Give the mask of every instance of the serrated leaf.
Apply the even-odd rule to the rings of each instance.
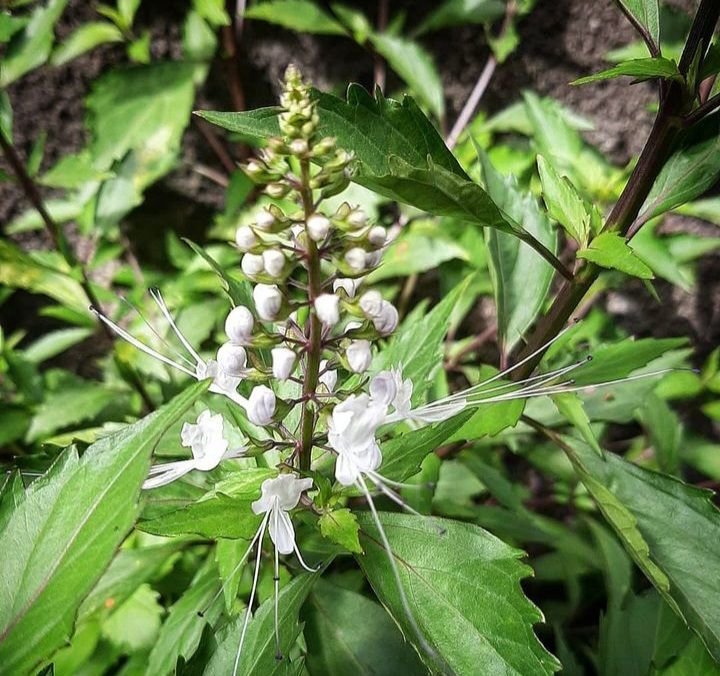
[[[313,676],[334,676],[338,674],[371,674],[375,676],[395,676],[402,674],[409,676],[421,676],[425,671],[417,655],[407,643],[390,617],[379,604],[360,594],[319,580],[309,597],[305,612],[306,624],[304,633],[308,648],[307,660],[309,669]]]
[[[614,232],[604,232],[593,239],[588,247],[577,252],[577,256],[590,261],[606,268],[616,269],[627,274],[644,279],[652,279],[654,275],[652,270],[638,257],[624,238]]]
[[[272,598],[262,604],[249,623],[244,645],[237,669],[237,674],[260,674],[267,676],[286,673],[289,666],[289,654],[301,630],[298,617],[301,608],[320,573],[298,575],[280,591],[279,598],[279,618],[278,625],[281,651],[283,655],[283,660],[276,659],[274,620],[274,606]],[[244,612],[218,636],[218,647],[204,671],[202,676],[225,676],[232,673],[245,614]]]
[[[320,518],[319,523],[320,531],[324,537],[340,545],[350,552],[357,553],[362,553],[362,549],[360,545],[358,536],[359,526],[356,518],[353,512],[346,508],[343,508],[324,513]]]
[[[373,520],[366,513],[358,516],[365,536],[361,538],[366,554],[356,557],[376,593],[431,669],[459,674],[488,673],[552,674],[560,668],[557,660],[546,651],[533,633],[533,624],[542,620],[542,614],[524,595],[519,583],[531,570],[517,559],[524,555],[477,526],[438,518],[423,519],[399,514],[381,513],[380,518],[387,535],[411,611],[424,637],[434,651],[434,656],[425,652],[403,609],[386,553]]]
[[[71,630],[76,610],[95,583],[135,519],[140,486],[146,475],[153,446],[168,427],[207,389],[207,383],[199,383],[186,390],[157,412],[90,446],[80,460],[72,449],[65,453],[46,475],[32,484],[0,535],[0,563],[3,573],[0,589],[0,663],[11,673],[20,673],[30,670],[62,644]]]
[[[302,33],[309,33],[333,35],[346,35],[345,29],[333,18],[321,9],[313,2],[306,0],[271,0],[250,6],[244,11],[244,18],[265,21]]]
[[[621,62],[615,66],[592,75],[579,78],[572,82],[573,85],[583,85],[593,82],[611,79],[623,76],[629,76],[639,80],[656,79],[677,80],[682,81],[682,76],[679,71],[677,64],[672,60],[662,57],[634,59]]]

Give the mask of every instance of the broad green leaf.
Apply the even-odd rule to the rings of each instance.
[[[720,174],[720,115],[716,114],[708,117],[683,134],[676,144],[674,151],[661,170],[654,183],[649,195],[640,211],[639,220],[643,222],[677,207],[698,197],[715,184]]]
[[[85,23],[68,37],[52,52],[51,63],[55,66],[59,66],[100,45],[110,42],[123,42],[123,36],[120,30],[114,25],[108,22],[99,21]]]
[[[359,526],[356,518],[353,512],[346,508],[343,508],[323,513],[318,522],[322,535],[326,538],[340,545],[347,550],[354,553],[361,553],[362,549],[359,543],[358,534]]]
[[[151,649],[156,639],[161,625],[161,616],[164,610],[158,601],[160,594],[148,585],[144,584],[137,588],[130,598],[117,608],[103,624],[102,632],[104,638],[123,651],[131,652]]]
[[[517,423],[524,410],[525,401],[521,399],[482,404],[473,407],[471,417],[448,441],[474,440],[487,436],[493,437],[508,427],[514,427]]]
[[[186,390],[157,412],[90,446],[80,460],[73,449],[64,453],[47,474],[32,484],[0,535],[0,563],[3,573],[0,589],[0,662],[9,674],[29,671],[61,645],[70,633],[78,606],[92,588],[135,519],[140,488],[148,469],[152,449],[166,429],[207,389],[207,383],[199,383]]]
[[[250,539],[256,532],[261,519],[251,511],[252,500],[231,498],[221,494],[191,504],[152,519],[142,520],[136,525],[141,530],[158,535],[167,536],[185,534],[193,534],[211,538],[241,538]]]
[[[0,62],[0,88],[4,88],[31,70],[45,63],[51,51],[54,38],[53,30],[56,23],[66,7],[68,0],[49,0],[45,3],[39,4],[35,9],[30,19],[21,32],[15,34]]]
[[[604,232],[593,239],[587,248],[578,251],[577,256],[590,261],[606,268],[611,268],[642,279],[653,279],[653,272],[636,254],[624,238],[614,232]]]
[[[404,38],[388,34],[373,34],[370,39],[374,47],[387,61],[390,66],[409,86],[418,99],[424,103],[437,119],[443,119],[445,110],[444,91],[440,77],[432,57],[425,49],[415,42]]]
[[[405,433],[382,444],[383,462],[379,471],[384,477],[395,480],[402,480],[417,473],[424,458],[443,444],[448,442],[470,417],[471,413],[466,411],[448,420]]]
[[[584,246],[588,240],[591,228],[591,215],[583,200],[567,177],[560,175],[552,165],[542,155],[538,155],[537,162],[540,177],[542,184],[542,195],[550,216],[558,222],[575,241]]]
[[[288,673],[288,664],[290,652],[301,630],[299,622],[299,612],[320,573],[298,575],[281,590],[279,597],[279,618],[278,625],[281,651],[284,660],[277,660],[276,655],[273,600],[269,599],[260,606],[249,623],[244,645],[237,669],[237,674],[256,674],[266,676]],[[218,647],[203,672],[204,676],[225,676],[232,674],[245,615],[243,613],[218,636]]]
[[[631,555],[672,608],[697,632],[714,658],[720,662],[720,512],[711,502],[711,493],[686,484],[672,477],[642,468],[610,453],[603,460],[581,442],[570,442],[571,446],[566,449],[582,480]]]
[[[221,538],[217,540],[215,552],[215,560],[217,564],[220,577],[223,583],[223,594],[225,601],[225,608],[229,613],[234,608],[239,587],[244,570],[244,565],[237,568],[241,560],[246,553],[249,547],[248,541],[241,539],[225,539]]]
[[[625,9],[647,32],[656,46],[660,46],[660,19],[659,4],[658,0],[617,0]]]
[[[513,236],[493,229],[487,229],[485,233],[490,259],[490,269],[498,316],[498,326],[503,352],[511,351],[535,320],[542,308],[555,270],[525,243]],[[514,177],[503,177],[494,168],[485,153],[479,153],[485,186],[489,195],[500,208],[551,251],[555,251],[557,244],[557,233],[531,194],[521,191]],[[526,282],[532,278],[532,285]]]
[[[158,676],[175,673],[176,663],[181,656],[186,661],[197,651],[205,624],[214,625],[222,611],[222,599],[217,595],[220,585],[217,571],[211,563],[211,559],[207,559],[205,563],[195,576],[186,591],[172,606],[166,619],[161,628],[156,642],[147,660],[147,674]]]
[[[319,580],[309,597],[304,616],[306,620],[305,637],[308,648],[307,660],[309,669],[313,676],[335,676],[340,673],[349,676],[371,675],[376,676],[421,676],[426,672],[413,649],[405,641],[402,635],[390,617],[379,604],[360,594]]]
[[[448,26],[475,23],[489,23],[503,16],[505,9],[504,3],[499,0],[445,0],[441,4],[431,11],[414,31],[416,36]]]
[[[279,25],[301,33],[309,33],[335,35],[346,35],[346,31],[336,20],[321,9],[313,2],[309,0],[272,0],[260,3],[256,3],[245,10],[244,15],[246,19],[260,20]]]
[[[559,663],[544,648],[534,634],[532,625],[542,620],[542,614],[523,594],[519,581],[530,573],[530,569],[519,561],[523,554],[475,525],[434,518],[425,519],[393,513],[381,513],[380,518],[391,547],[408,603],[425,641],[430,645],[434,653],[426,653],[403,608],[392,571],[375,524],[366,513],[358,517],[363,530],[362,544],[366,554],[356,557],[377,595],[431,668],[446,673],[468,674],[483,673],[551,674],[559,669]]]
[[[676,209],[681,214],[692,216],[720,226],[720,197],[708,197],[684,204]]]
[[[622,76],[629,76],[639,80],[644,80],[658,78],[670,80],[683,80],[675,61],[662,57],[650,58],[634,59],[622,62],[613,67],[589,76],[582,77],[572,82],[573,85],[581,85],[593,82],[611,79]]]
[[[12,288],[19,288],[34,293],[44,294],[56,300],[65,306],[84,314],[88,314],[88,301],[80,284],[68,274],[57,270],[39,262],[31,255],[24,253],[7,241],[0,241],[0,282]]]
[[[80,342],[86,339],[94,333],[90,328],[68,328],[66,329],[60,329],[45,334],[36,340],[23,351],[24,357],[30,361],[36,363],[40,363],[54,357]]]

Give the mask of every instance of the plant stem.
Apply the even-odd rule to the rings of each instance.
[[[626,186],[607,219],[602,231],[614,231],[626,237],[634,235],[640,226],[635,224],[640,210],[670,152],[672,145],[683,125],[682,117],[687,106],[692,103],[695,94],[687,94],[679,84],[674,83],[661,89],[660,108],[647,141]],[[602,268],[590,263],[581,266],[573,278],[564,282],[549,311],[537,324],[524,349],[518,356],[519,360],[539,349],[562,330],[589,289],[597,278]],[[715,0],[702,0],[689,34],[680,62],[680,71],[686,73],[698,49],[705,50],[720,15],[720,4]],[[543,356],[541,351],[537,356],[529,360],[513,373],[513,380],[524,379],[533,371]]]
[[[314,301],[321,293],[321,284],[320,257],[315,242],[307,235],[307,244],[308,294],[310,302],[308,340],[306,352],[306,362],[302,394],[303,398],[301,421],[301,433],[299,455],[299,465],[301,470],[308,471],[311,466],[314,428],[315,424],[315,405],[314,401],[319,375],[319,367],[322,349],[322,326],[313,306]],[[309,160],[301,160],[301,194],[305,219],[306,223],[314,211],[312,193],[309,183],[310,177]]]
[[[471,93],[446,140],[446,145],[451,149],[455,147],[459,137],[471,120],[476,111],[481,99],[487,88],[494,73],[497,63],[495,57],[491,54],[488,58],[482,71]]]
[[[236,29],[236,23],[238,19],[234,10],[232,0],[227,0],[226,5],[226,10],[231,18],[230,25],[221,27],[221,32],[223,55],[223,60],[226,71],[228,86],[232,102],[236,111],[244,111],[246,107],[244,91],[238,63],[239,54],[238,41],[238,33]]]
[[[383,92],[385,88],[386,76],[386,65],[384,57],[376,52],[374,56],[374,84]],[[378,0],[377,28],[378,33],[382,33],[386,30],[388,21],[388,0]]]

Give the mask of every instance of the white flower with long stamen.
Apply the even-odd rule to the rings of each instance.
[[[200,414],[195,423],[184,423],[181,432],[181,441],[182,445],[191,449],[192,459],[159,464],[151,467],[148,478],[143,485],[143,489],[150,489],[165,485],[178,479],[193,470],[208,471],[217,467],[222,460],[242,455],[245,451],[245,447],[228,452],[229,444],[224,435],[222,414],[212,414],[208,409]]]

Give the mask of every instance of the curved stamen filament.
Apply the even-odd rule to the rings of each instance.
[[[196,361],[198,363],[203,363],[202,359],[182,333],[177,326],[163,299],[159,289],[153,287],[149,292],[180,341]]]

